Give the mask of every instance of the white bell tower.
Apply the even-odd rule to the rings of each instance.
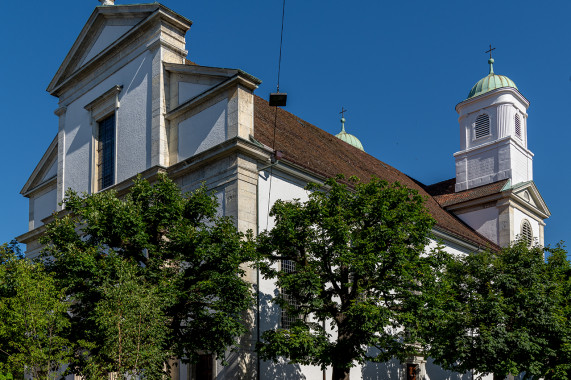
[[[458,192],[510,178],[512,185],[533,180],[532,163],[533,153],[527,149],[527,110],[530,102],[518,91],[514,82],[505,76],[495,74],[493,70],[494,59],[490,56],[489,62],[489,74],[474,85],[467,98],[455,107],[459,115],[460,135],[460,151],[454,154],[456,167],[456,180],[455,191]]]

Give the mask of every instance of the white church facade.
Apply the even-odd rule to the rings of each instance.
[[[41,248],[39,240],[54,211],[59,211],[67,188],[89,193],[112,189],[124,194],[138,174],[152,181],[159,173],[167,173],[185,192],[195,189],[203,182],[217,193],[223,214],[234,218],[239,229],[256,233],[272,226],[268,205],[279,199],[307,199],[305,185],[342,173],[366,179],[373,175],[391,182],[398,181],[427,197],[426,205],[436,222],[433,233],[451,253],[466,254],[484,248],[498,249],[522,235],[531,242],[543,243],[544,221],[550,213],[533,180],[532,155],[527,142],[527,110],[529,103],[510,79],[493,73],[493,59],[489,61],[490,73],[476,84],[466,99],[455,107],[459,115],[460,149],[455,155],[456,177],[431,185],[423,185],[366,153],[358,140],[344,131],[334,136],[281,109],[276,109],[254,94],[261,80],[238,69],[200,66],[187,60],[185,36],[192,24],[188,19],[160,4],[115,5],[112,0],[105,0],[93,12],[48,87],[48,92],[59,99],[55,137],[21,191],[29,200],[29,231],[17,238],[27,246],[26,252],[29,257],[37,256]],[[227,367],[215,362],[208,379],[322,379],[321,368],[259,362],[253,352],[258,332],[281,325],[281,312],[268,301],[276,289],[270,281],[262,280],[252,268],[247,279],[259,289],[260,303],[252,333]],[[417,366],[419,379],[470,379],[472,374],[451,374],[421,358],[411,358],[409,363],[366,364],[352,369],[351,379],[407,379],[407,364]],[[195,368],[181,366],[174,377],[180,380],[200,379]]]

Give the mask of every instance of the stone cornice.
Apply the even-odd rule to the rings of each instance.
[[[38,185],[36,181],[41,174],[45,172],[46,168],[45,167],[48,163],[50,159],[57,155],[58,136],[57,133],[37,165],[20,192],[24,196],[28,196],[31,192],[36,190],[37,186]]]
[[[513,145],[523,153],[532,157],[535,155],[528,149],[522,146],[521,142],[516,140],[512,135],[509,135],[496,140],[495,140],[476,146],[460,151],[454,153],[453,156],[457,157],[471,153],[477,151],[483,151],[495,149],[497,145],[507,145],[513,142]]]
[[[66,74],[69,65],[71,65],[76,57],[77,50],[85,38],[94,21],[86,25],[87,29],[82,32],[54,78],[48,87],[47,91],[51,94],[58,97],[64,92],[67,87],[76,83],[87,77],[101,66],[109,63],[111,57],[117,56],[116,60],[121,58],[136,50],[142,44],[147,48],[157,43],[163,44],[167,42],[158,36],[149,41],[141,41],[136,44],[131,43],[138,39],[155,26],[164,23],[170,24],[179,29],[185,32],[190,28],[191,22],[167,8],[159,4],[155,4],[151,8],[155,9],[153,13],[146,12],[146,17],[142,21],[114,42],[99,53],[88,62],[83,65],[70,74]],[[186,55],[186,50],[176,48],[181,54]],[[171,49],[175,48],[172,44],[168,43],[167,48]],[[131,44],[127,54],[124,48]],[[112,7],[103,7],[107,9]],[[63,80],[61,78],[67,75]]]
[[[170,121],[180,116],[204,102],[216,96],[231,87],[241,85],[251,90],[257,89],[257,84],[249,79],[241,75],[241,73],[234,74],[235,75],[194,97],[181,104],[169,112],[165,114],[166,119]]]
[[[447,211],[454,213],[466,212],[476,210],[481,208],[488,203],[493,203],[495,207],[499,208],[508,206],[516,208],[531,217],[542,222],[543,219],[547,219],[551,215],[536,188],[531,184],[521,188],[505,190],[495,194],[490,195],[445,207]],[[537,207],[527,202],[516,194],[524,190],[531,190],[535,201],[540,203],[540,207]]]
[[[56,189],[57,185],[57,174],[56,174],[40,184],[33,188],[28,190],[27,192],[22,194],[25,197],[31,197],[51,187],[53,187],[53,189]]]
[[[241,153],[260,161],[265,162],[269,162],[271,155],[271,151],[265,148],[239,137],[235,137],[228,140],[194,156],[188,158],[180,162],[169,167],[168,170],[169,177],[174,179],[193,171],[197,168],[208,164],[235,153]]]
[[[25,233],[15,238],[19,243],[29,244],[29,243],[37,240],[38,239],[45,233],[46,229],[45,225],[43,225],[39,227]]]
[[[450,242],[462,247],[466,249],[471,252],[479,251],[487,247],[483,247],[479,245],[467,242],[467,239],[464,237],[459,237],[449,231],[437,226],[432,228],[432,232],[436,239],[447,240]]]
[[[510,87],[501,87],[469,99],[466,99],[460,102],[455,106],[455,109],[459,114],[461,109],[468,105],[482,101],[482,100],[491,98],[499,95],[502,93],[508,93],[514,96],[518,100],[525,105],[526,108],[528,108],[530,103],[516,88]]]
[[[94,111],[92,110],[98,107],[102,104],[116,97],[121,91],[123,87],[123,86],[119,85],[115,85],[110,89],[94,100],[88,104],[84,106],[85,109],[89,111]]]

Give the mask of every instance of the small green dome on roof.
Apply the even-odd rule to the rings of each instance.
[[[350,134],[345,131],[344,122],[345,124],[345,119],[343,116],[341,119],[342,127],[342,131],[336,135],[335,136],[341,140],[363,151],[364,151],[363,147],[359,139],[353,135]]]
[[[513,81],[506,76],[494,74],[493,67],[494,59],[490,58],[488,62],[490,66],[490,70],[489,74],[485,77],[479,80],[472,88],[468,95],[467,99],[469,99],[499,88],[508,87],[517,89],[517,87]]]

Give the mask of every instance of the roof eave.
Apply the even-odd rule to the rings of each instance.
[[[464,100],[458,103],[455,107],[456,112],[460,114],[460,109],[468,105],[473,103],[478,102],[488,97],[492,97],[497,95],[501,92],[508,92],[514,95],[524,104],[527,109],[530,104],[528,100],[521,94],[517,88],[513,87],[501,87],[481,94]]]

